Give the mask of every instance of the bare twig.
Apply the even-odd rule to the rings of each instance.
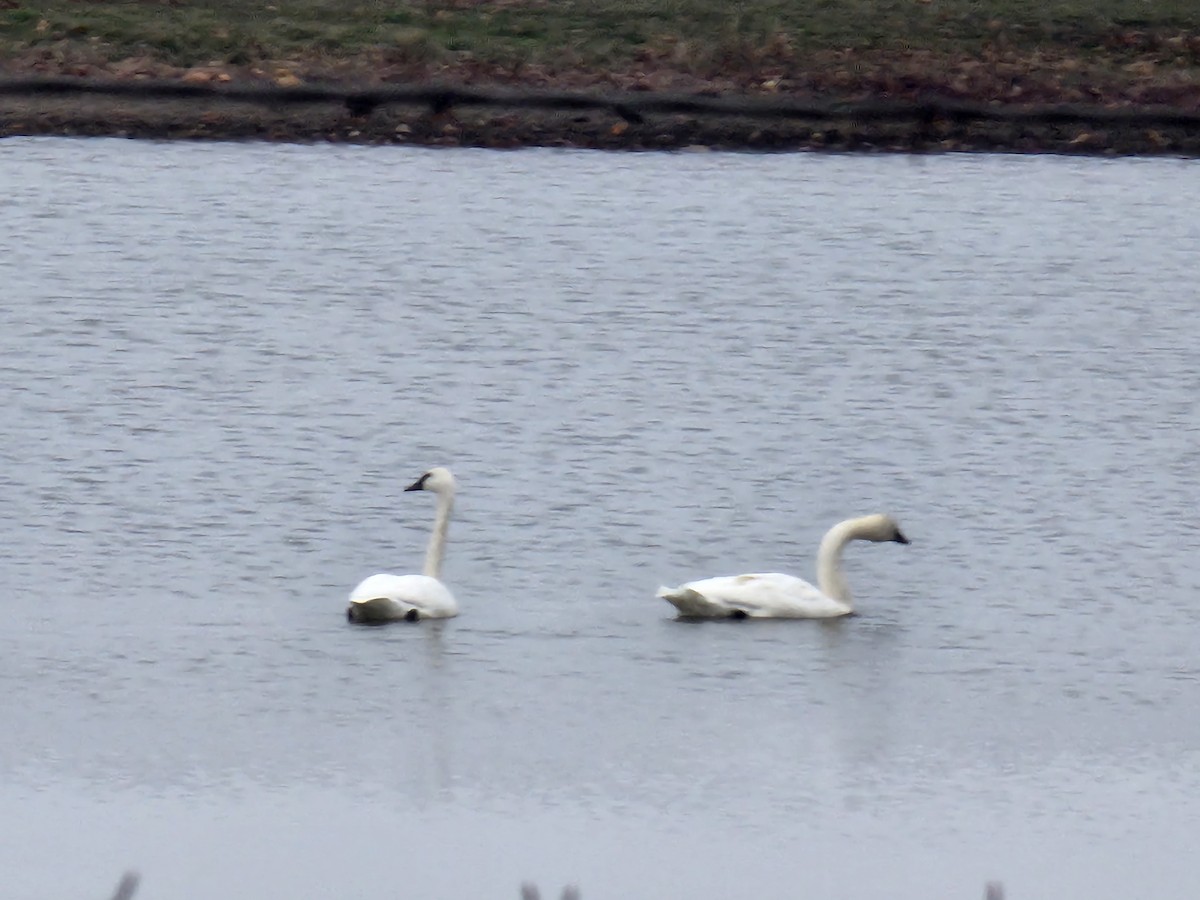
[[[112,897],[111,900],[132,900],[136,892],[140,881],[140,876],[136,873],[131,871],[125,873],[120,880]]]
[[[540,892],[536,884],[529,882],[524,882],[521,886],[521,896],[522,900],[540,900]],[[579,888],[575,885],[568,885],[563,888],[561,895],[560,900],[580,900],[580,893]]]

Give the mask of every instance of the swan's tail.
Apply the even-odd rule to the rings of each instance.
[[[675,606],[681,616],[694,617],[711,617],[728,615],[729,611],[721,605],[715,603],[694,589],[684,586],[674,588],[660,587],[656,596],[665,600]]]
[[[416,620],[416,610],[409,606],[399,603],[392,598],[382,597],[361,599],[350,599],[347,611],[347,619],[352,622],[383,622],[403,619]]]

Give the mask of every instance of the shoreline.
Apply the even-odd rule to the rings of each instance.
[[[1154,127],[1135,116],[1165,112],[1161,106],[1122,106],[1120,112],[1134,115],[1128,122],[1113,117],[1108,107],[1097,108],[1097,120],[1051,121],[1013,117],[982,119],[914,116],[877,120],[856,120],[852,114],[817,121],[746,114],[716,115],[702,112],[627,114],[603,107],[559,111],[531,106],[458,106],[437,110],[424,103],[389,103],[356,115],[342,103],[328,101],[275,103],[223,98],[218,95],[162,98],[88,93],[63,96],[0,96],[0,138],[23,136],[104,137],[157,140],[209,140],[510,149],[546,147],[616,151],[681,151],[916,153],[964,152],[1037,153],[1082,155],[1200,157],[1200,124],[1169,122]]]
[[[1048,0],[1035,11],[1010,0],[883,0],[805,7],[776,3],[739,11],[709,0],[425,0],[410,4],[347,6],[327,0],[300,0],[288,5],[180,1],[127,4],[49,0],[35,8],[16,0],[0,9],[0,136],[103,136],[163,140],[239,140],[501,148],[556,147],[635,151],[698,148],[760,152],[989,152],[1200,157],[1200,15],[1181,0],[1148,10],[1143,0],[1096,0],[1083,15],[1073,0]],[[345,92],[410,91],[433,85],[456,91],[503,91],[639,98],[663,96],[836,105],[962,106],[998,111],[998,116],[914,115],[886,118],[715,115],[700,109],[623,115],[619,106],[548,110],[531,103],[481,106],[391,102],[357,109]],[[2,87],[33,79],[56,79],[94,87],[122,85],[121,93],[6,94]],[[219,98],[222,88],[245,94],[255,91],[342,92],[342,102],[296,103]],[[1021,117],[1021,110],[1056,108],[1094,109],[1094,119]],[[138,85],[180,85],[211,96],[136,96]]]

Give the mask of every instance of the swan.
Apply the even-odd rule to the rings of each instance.
[[[375,574],[360,582],[350,594],[346,618],[353,622],[377,622],[398,620],[415,621],[428,618],[448,618],[458,614],[458,605],[451,592],[439,579],[445,548],[445,544],[457,484],[449,468],[435,467],[426,472],[412,484],[405,488],[406,492],[425,490],[437,493],[438,503],[434,526],[427,549],[423,574]]]
[[[880,513],[842,521],[830,528],[821,541],[817,556],[818,588],[797,577],[775,573],[716,577],[690,582],[675,588],[661,587],[656,595],[675,606],[683,617],[778,618],[831,618],[853,614],[851,595],[841,570],[841,554],[847,543],[856,540],[910,544],[893,518]]]

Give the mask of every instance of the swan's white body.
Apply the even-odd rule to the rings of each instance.
[[[426,556],[424,574],[395,575],[383,573],[370,576],[358,584],[350,594],[347,616],[351,622],[379,622],[399,620],[415,621],[428,618],[448,618],[458,614],[458,605],[453,595],[439,578],[444,554],[449,521],[453,506],[456,482],[448,469],[439,467],[429,470],[404,491],[429,490],[438,494],[438,508]]]
[[[784,618],[829,618],[847,615],[853,611],[851,606],[826,595],[810,583],[791,575],[775,573],[716,577],[690,582],[675,588],[660,588],[658,595],[675,606],[681,616],[702,618],[741,617]]]
[[[350,617],[356,621],[381,621],[452,617],[458,613],[457,602],[447,587],[439,579],[419,574],[398,575],[381,573],[369,577],[356,586],[349,596]]]
[[[675,588],[660,588],[657,595],[671,603],[683,617],[708,618],[832,618],[853,614],[852,598],[841,571],[841,553],[846,544],[854,540],[909,542],[892,518],[879,514],[842,521],[827,532],[819,547],[817,562],[819,588],[797,577],[776,573],[715,577],[687,583]]]

